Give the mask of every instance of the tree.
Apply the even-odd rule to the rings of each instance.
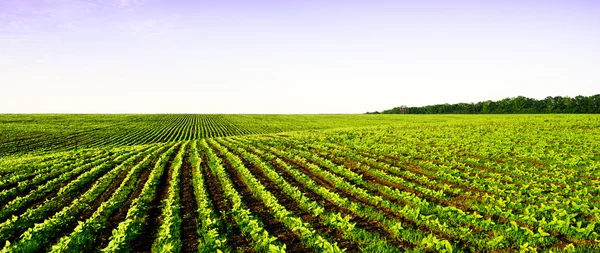
[[[555,97],[549,96],[541,100],[520,96],[513,98],[507,98],[497,101],[493,101],[489,100],[481,102],[475,103],[441,104],[418,107],[409,107],[403,106],[383,111],[382,114],[482,114],[530,113],[600,113],[600,94],[589,96],[577,96],[573,98],[558,96]]]

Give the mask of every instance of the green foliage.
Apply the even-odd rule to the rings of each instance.
[[[573,98],[559,96],[553,97],[549,96],[541,100],[520,96],[513,98],[507,98],[497,101],[486,101],[474,103],[442,104],[417,107],[408,107],[404,106],[382,111],[381,114],[537,114],[560,113],[576,113],[595,114],[600,113],[600,94],[590,96],[577,96]],[[370,114],[379,114],[379,112],[375,112]]]
[[[260,252],[286,252],[298,245],[285,245],[290,241],[315,252],[598,252],[600,239],[600,152],[600,117],[593,115],[209,115],[107,115],[105,121],[122,120],[122,125],[102,127],[102,117],[91,115],[55,116],[31,115],[32,120],[47,117],[51,121],[97,119],[98,129],[82,132],[72,124],[60,130],[48,128],[58,136],[71,130],[75,139],[81,137],[78,150],[72,150],[73,144],[40,139],[40,145],[25,140],[28,126],[12,126],[23,131],[7,134],[0,144],[1,154],[24,147],[23,152],[0,156],[0,240],[4,242],[0,252],[98,252],[132,252],[145,233],[155,235],[154,241],[144,241],[155,252],[178,252],[190,249],[189,238],[194,237],[197,252],[229,252],[249,250]],[[183,200],[195,201],[196,220],[189,218],[190,205]],[[194,223],[195,231],[184,230],[184,220]],[[159,219],[149,221],[151,210],[158,210]],[[183,187],[184,181],[192,183],[193,195]],[[24,139],[19,145],[7,140],[16,136]],[[0,116],[18,122],[19,116]],[[259,201],[260,211],[248,199]],[[276,231],[285,231],[286,241]]]

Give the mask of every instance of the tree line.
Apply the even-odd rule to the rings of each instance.
[[[367,112],[367,114],[462,114],[525,114],[566,113],[600,113],[600,94],[590,96],[575,96],[577,97],[549,96],[540,100],[520,96],[512,98],[507,98],[497,101],[491,101],[491,100],[474,103],[442,104],[413,107],[402,106],[380,112]]]

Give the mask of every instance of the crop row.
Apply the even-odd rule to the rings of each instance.
[[[152,145],[129,146],[135,142],[62,153],[70,156],[42,155],[3,159],[0,163],[4,177],[1,183],[0,240],[7,242],[1,252],[30,252],[37,251],[71,252],[92,251],[117,252],[228,252],[232,251],[283,252],[592,252],[600,250],[600,204],[596,184],[599,179],[597,154],[591,149],[598,139],[592,135],[587,143],[575,137],[589,136],[587,130],[541,136],[545,149],[529,148],[519,143],[532,141],[536,133],[520,126],[506,126],[490,135],[497,125],[440,125],[409,128],[396,126],[213,138],[203,138],[180,126],[202,124],[203,117],[196,120],[183,117],[167,128],[182,129],[161,137],[151,137],[142,141],[159,142]],[[231,128],[234,135],[247,134],[226,123],[211,123]],[[549,126],[548,132],[563,129],[564,124]],[[27,165],[13,162],[25,158]],[[468,140],[469,134],[479,137]],[[565,152],[579,152],[579,156]]]

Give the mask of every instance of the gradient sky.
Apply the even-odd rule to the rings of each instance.
[[[0,0],[0,113],[361,113],[392,108],[400,105],[417,106],[431,104],[494,100],[521,95],[531,97],[591,95],[600,93],[600,0],[453,1],[449,0],[403,1],[281,1],[103,0]]]

